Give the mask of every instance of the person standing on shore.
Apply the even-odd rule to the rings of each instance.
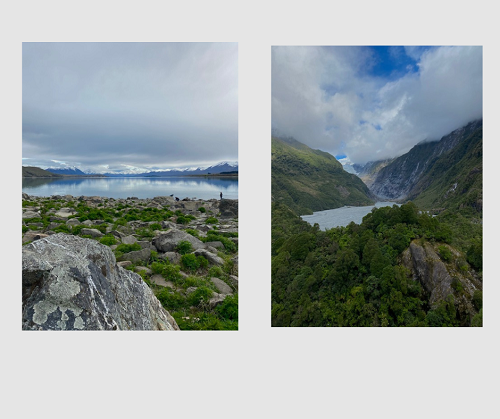
[[[222,200],[223,195],[221,191],[220,194],[220,199]]]

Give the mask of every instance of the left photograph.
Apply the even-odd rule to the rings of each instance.
[[[22,330],[238,330],[238,43],[22,43]]]

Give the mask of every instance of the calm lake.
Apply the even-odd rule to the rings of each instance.
[[[22,185],[22,192],[30,195],[41,196],[61,195],[86,196],[99,196],[113,198],[137,197],[141,199],[172,195],[180,198],[219,199],[222,191],[224,199],[238,199],[238,178],[227,178],[223,177],[215,178],[169,177],[171,178],[74,178],[62,179],[34,178],[23,178]]]
[[[313,215],[306,215],[300,217],[303,219],[313,225],[318,222],[320,229],[324,230],[340,226],[347,226],[352,221],[357,224],[361,223],[364,216],[371,212],[371,211],[375,206],[376,208],[395,205],[395,202],[377,202],[374,206],[351,207],[344,207],[322,211],[314,212]]]

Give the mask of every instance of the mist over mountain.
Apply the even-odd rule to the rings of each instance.
[[[374,180],[370,185],[371,192],[381,199],[398,200],[402,201],[410,199],[426,205],[424,207],[442,205],[454,195],[459,207],[462,202],[457,198],[458,194],[473,207],[482,207],[482,120],[477,120],[455,130],[449,134],[442,137],[440,141],[418,143],[407,153],[395,159],[378,171]],[[472,193],[473,197],[468,195]]]

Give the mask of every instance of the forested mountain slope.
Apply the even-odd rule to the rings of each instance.
[[[318,150],[314,150],[303,144],[291,138],[285,139],[272,138],[272,200],[286,205],[296,213],[302,215],[317,211],[341,207],[347,205],[359,206],[364,205],[369,205],[373,203],[368,188],[358,177],[343,170],[342,166],[331,154]]]
[[[483,200],[482,187],[482,126],[472,132],[453,148],[439,157],[427,172],[423,174],[408,196],[414,202],[421,208],[428,209],[448,208],[453,210],[471,208],[478,212],[482,212],[482,204]]]

